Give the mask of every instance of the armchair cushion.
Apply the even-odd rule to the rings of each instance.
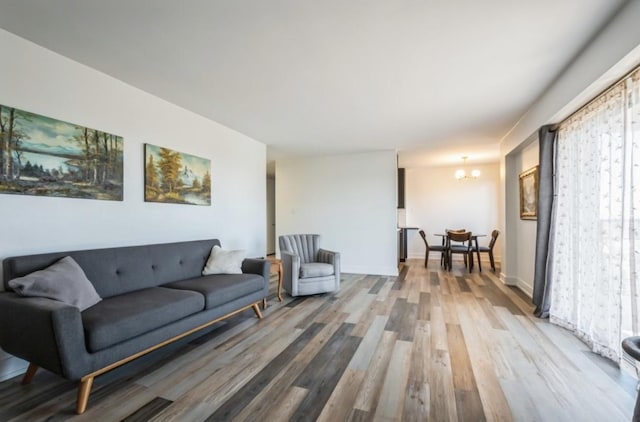
[[[308,278],[319,277],[330,276],[334,274],[334,266],[331,264],[315,262],[311,263],[300,264],[300,278]]]

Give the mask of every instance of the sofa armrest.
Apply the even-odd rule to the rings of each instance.
[[[281,251],[281,258],[283,270],[283,285],[286,291],[287,291],[293,296],[298,296],[298,280],[300,272],[300,257],[293,253],[286,251]]]
[[[1,292],[0,297],[0,346],[9,353],[69,379],[75,380],[85,375],[88,364],[88,355],[86,349],[81,317],[79,309],[61,302],[45,298],[21,297],[12,292]]]
[[[248,258],[243,260],[241,268],[243,273],[249,273],[261,275],[265,277],[268,281],[270,274],[270,263],[267,259]]]
[[[264,278],[264,297],[267,298],[269,290],[270,268],[270,263],[267,259],[248,258],[243,260],[241,269],[243,273],[248,273],[260,275]]]
[[[319,262],[330,264],[334,266],[334,273],[336,277],[336,290],[340,287],[341,268],[340,261],[340,253],[320,248],[318,252],[317,258]]]

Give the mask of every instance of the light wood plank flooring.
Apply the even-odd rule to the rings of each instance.
[[[595,355],[567,331],[531,316],[530,300],[518,290],[502,285],[491,271],[466,273],[460,264],[450,272],[442,271],[434,260],[426,270],[420,261],[410,261],[397,277],[345,274],[339,293],[277,301],[273,284],[268,307],[261,322],[249,311],[217,325],[211,330],[160,350],[96,379],[86,414],[74,415],[76,385],[44,371],[38,372],[30,385],[22,386],[16,378],[0,383],[0,420],[42,421],[82,420],[93,421],[276,421],[285,420],[308,421],[427,421],[630,421],[635,398],[635,381],[607,361]]]

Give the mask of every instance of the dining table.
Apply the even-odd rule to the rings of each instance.
[[[479,269],[480,273],[482,270],[481,266],[479,249],[478,240],[479,237],[485,237],[488,235],[484,234],[476,234],[472,233],[471,238],[471,242],[473,242],[475,246],[475,249],[478,260]],[[442,244],[444,245],[447,234],[439,233],[435,233],[434,236],[437,236],[442,238]],[[470,261],[470,268],[473,268],[473,254],[471,254]]]

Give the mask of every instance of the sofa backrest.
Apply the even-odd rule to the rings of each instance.
[[[100,296],[104,298],[171,282],[200,276],[213,246],[221,244],[218,239],[204,240],[98,249],[49,253],[6,258],[3,262],[3,282],[6,290],[11,290],[8,286],[9,280],[47,267],[65,256],[70,256],[80,265]]]

